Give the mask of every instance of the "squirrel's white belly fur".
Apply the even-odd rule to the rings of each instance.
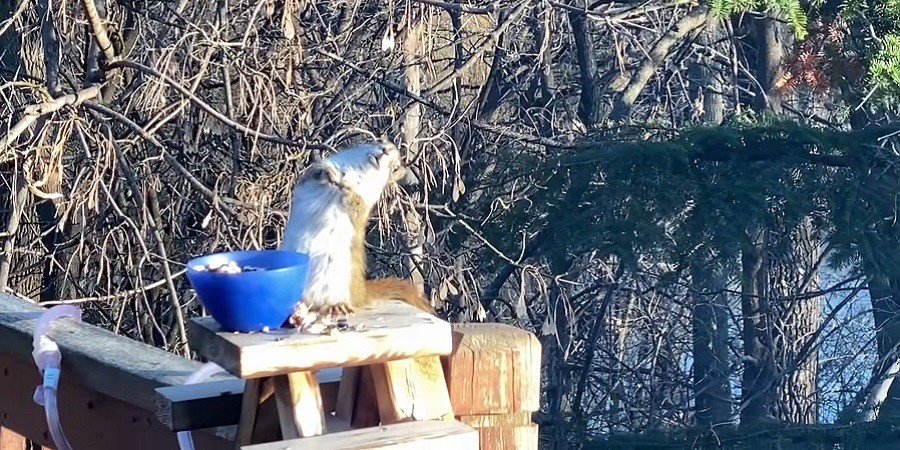
[[[310,260],[308,282],[304,292],[304,302],[312,309],[343,303],[350,303],[351,253],[350,245],[355,233],[349,214],[339,192],[332,186],[314,183],[301,183],[293,190],[290,214],[285,229],[281,249],[308,253]]]

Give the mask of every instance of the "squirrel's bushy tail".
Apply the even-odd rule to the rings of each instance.
[[[402,301],[431,314],[435,313],[434,309],[427,300],[419,292],[417,288],[412,282],[397,278],[384,278],[380,279],[366,280],[366,296],[370,301],[395,299]]]

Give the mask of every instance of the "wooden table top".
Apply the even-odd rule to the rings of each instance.
[[[295,329],[280,329],[257,333],[239,333],[223,331],[218,323],[210,317],[194,318],[189,323],[189,336],[192,348],[201,356],[217,364],[236,376],[245,379],[277,375],[301,371],[354,366],[425,356],[439,356],[451,354],[453,337],[449,323],[400,301],[383,301],[372,307],[357,310],[348,320],[349,326],[364,325],[361,331],[341,331],[333,335],[320,335],[301,332]]]

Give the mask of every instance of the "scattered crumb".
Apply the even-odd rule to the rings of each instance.
[[[342,331],[363,331],[366,327],[362,324],[350,325],[345,317],[336,318],[332,316],[323,316],[309,310],[306,304],[301,302],[295,309],[288,321],[290,325],[294,327],[299,331],[312,334],[329,335],[335,335]]]
[[[264,326],[262,330],[263,333],[268,333],[270,331],[268,326]]]

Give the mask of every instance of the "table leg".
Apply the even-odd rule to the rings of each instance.
[[[257,413],[260,400],[260,393],[263,383],[263,379],[247,379],[245,383],[241,409],[239,423],[235,439],[235,448],[239,449],[243,446],[251,444],[253,432],[256,424]]]
[[[357,429],[378,426],[380,422],[378,407],[371,369],[366,366],[343,367],[343,369],[335,411],[335,417],[349,424],[353,428]]]
[[[283,440],[319,435],[323,434],[325,420],[320,389],[318,382],[313,372],[307,371],[275,376],[275,397]]]
[[[371,370],[378,403],[378,409],[382,425],[386,425],[401,422],[423,420],[453,420],[453,412],[448,389],[440,359],[436,356],[393,361],[369,366]]]
[[[335,408],[335,417],[336,417],[348,423],[352,422],[357,397],[359,393],[359,381],[361,373],[361,367],[357,366],[342,368],[342,373],[339,384],[338,396]]]

